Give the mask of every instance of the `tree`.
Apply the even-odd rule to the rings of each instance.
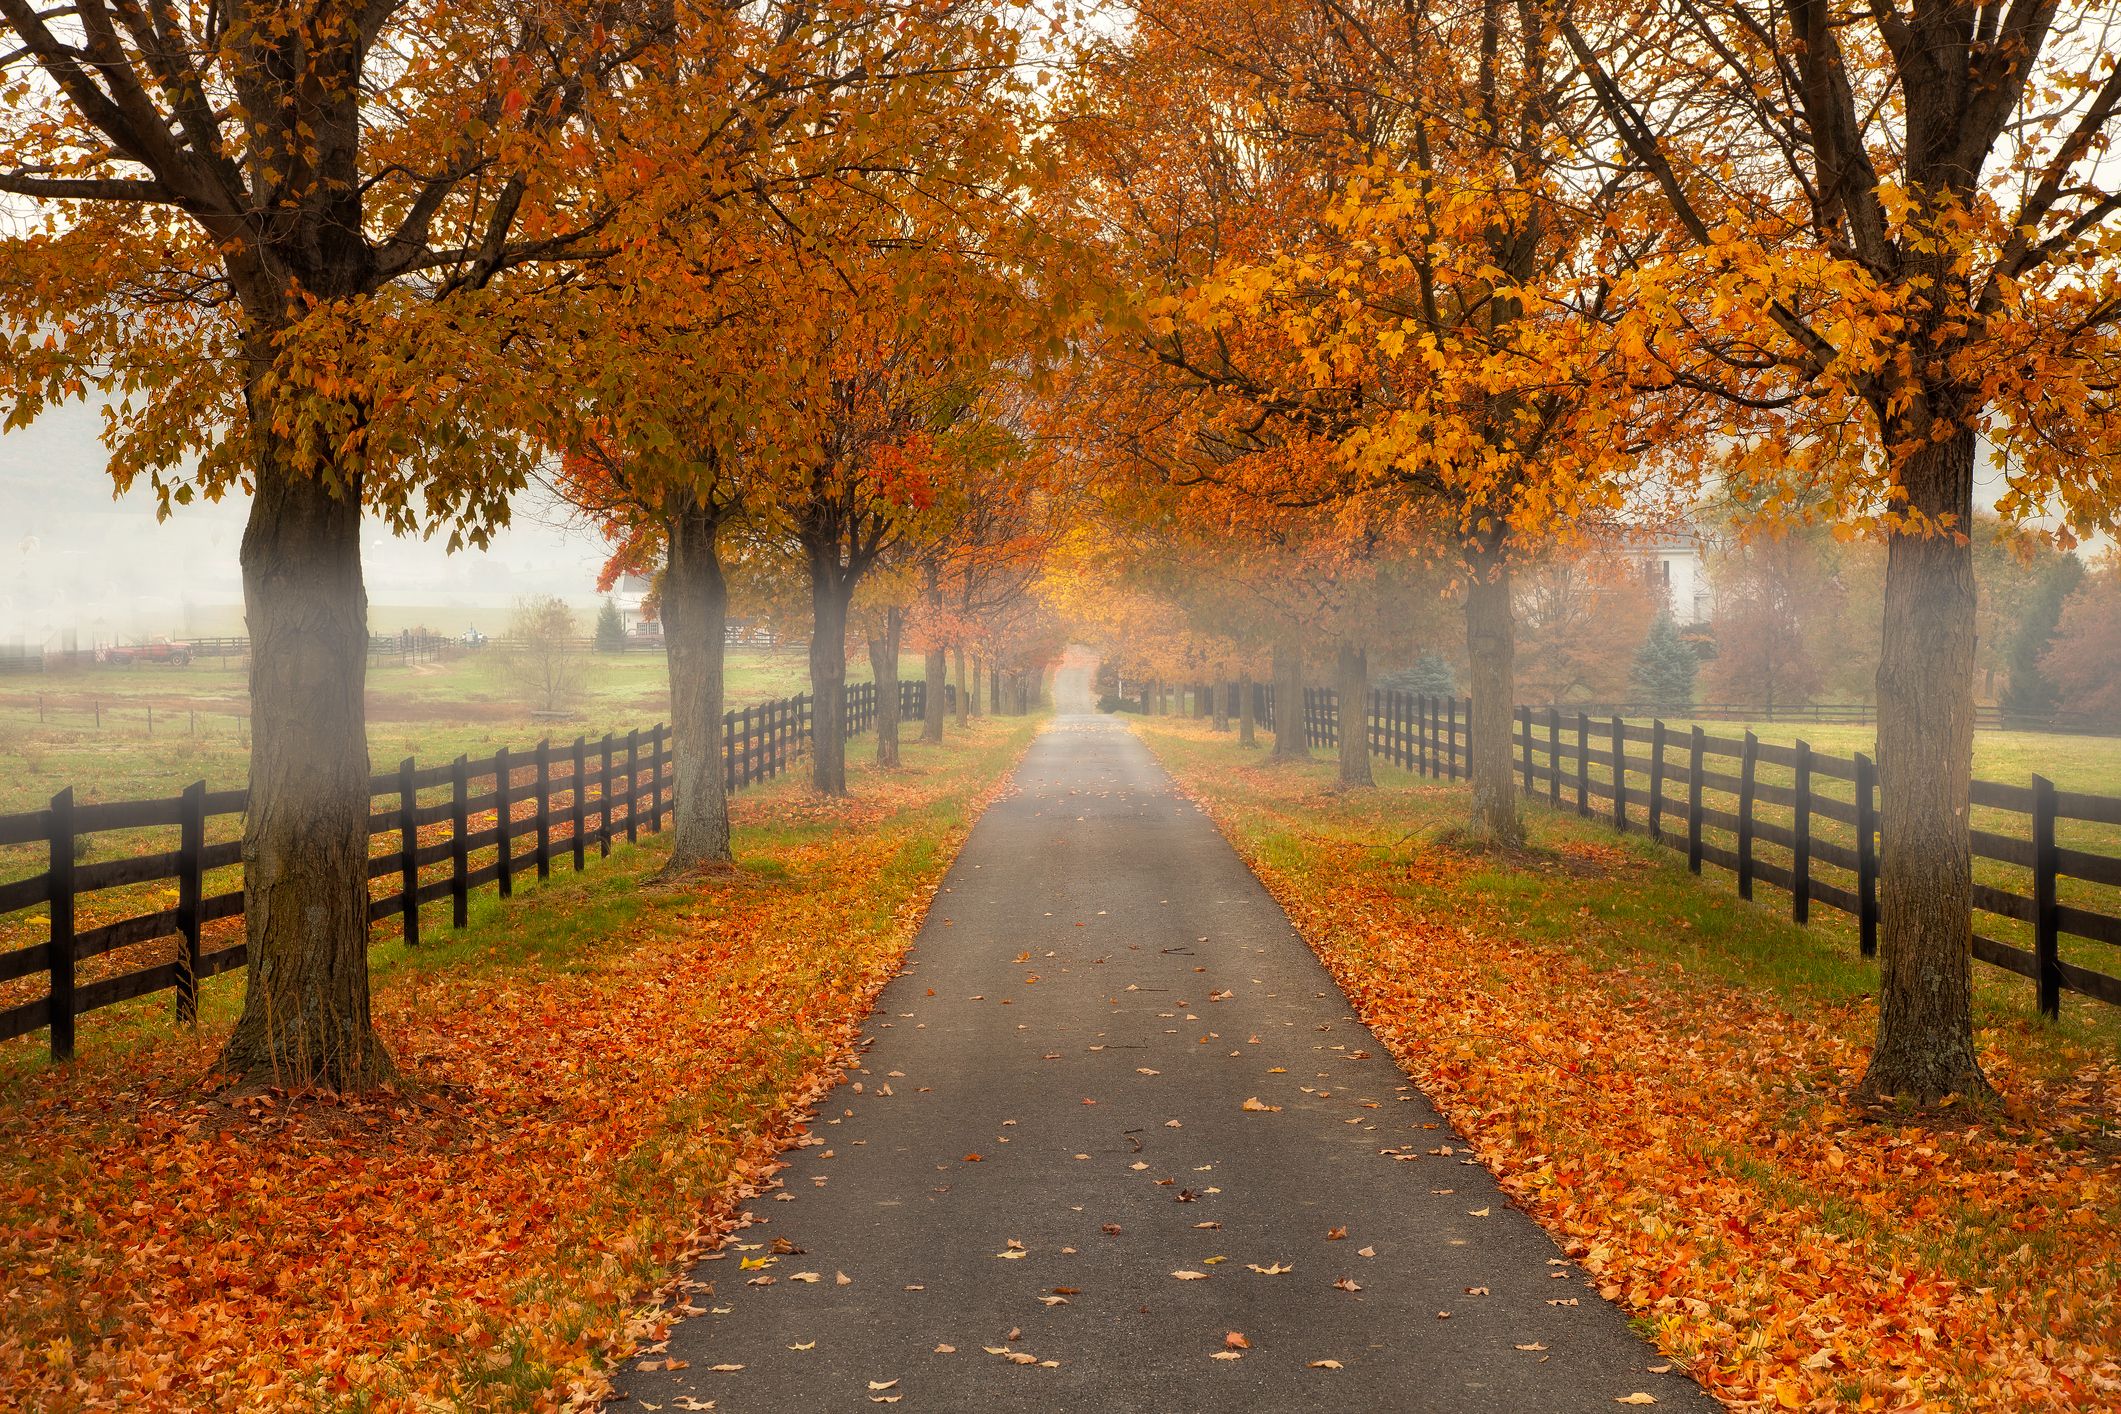
[[[2111,730],[2121,730],[2121,555],[2110,551],[2101,565],[2067,599],[2053,643],[2043,661],[2043,668],[2057,688],[2060,710],[2077,721]]]
[[[1681,635],[1669,610],[1658,613],[1636,657],[1632,680],[1646,701],[1663,706],[1689,707],[1693,701],[1695,680],[1700,663],[1698,652]]]
[[[601,602],[594,628],[594,648],[601,653],[623,652],[626,646],[626,636],[622,618],[615,599],[607,595]]]
[[[1840,637],[1842,598],[1828,546],[1817,532],[1796,531],[1735,542],[1712,557],[1708,570],[1714,586],[1716,653],[1706,673],[1712,700],[1759,705],[1768,711],[1809,701],[1825,680],[1827,665]]]
[[[1468,654],[1474,828],[1505,844],[1522,836],[1510,752],[1516,653],[1512,571],[1551,535],[1618,508],[1639,474],[1639,452],[1662,437],[1675,464],[1684,408],[1634,399],[1606,339],[1614,279],[1636,256],[1618,220],[1641,176],[1588,147],[1589,96],[1571,85],[1548,17],[1535,7],[1307,3],[1302,0],[1233,12],[1217,0],[1167,0],[1094,70],[1116,127],[1086,160],[1142,254],[1131,260],[1151,292],[1137,308],[1144,352],[1188,398],[1166,413],[1215,450],[1213,475],[1244,479],[1284,444],[1320,445],[1326,454],[1278,464],[1298,479],[1259,492],[1392,526],[1402,543],[1439,542],[1458,562]]]
[[[505,355],[517,270],[586,257],[618,187],[579,182],[590,131],[624,105],[642,54],[674,37],[652,8],[605,2],[549,11],[528,24],[511,7],[381,5],[362,0],[167,6],[95,0],[55,7],[0,0],[0,193],[32,205],[0,246],[0,403],[17,426],[55,402],[97,393],[109,400],[112,477],[121,489],[146,476],[165,508],[244,489],[252,498],[240,555],[252,652],[250,802],[244,823],[246,995],[220,1065],[247,1078],[354,1090],[388,1078],[393,1064],[370,1024],[368,997],[368,770],[363,699],[367,638],[360,524],[371,513],[393,530],[442,529],[454,543],[484,541],[529,469],[522,445],[477,430],[507,427]]]
[[[1640,383],[1722,398],[1734,430],[1749,430],[1744,475],[1809,498],[1827,490],[1847,518],[1863,517],[1888,545],[1878,691],[1881,810],[1892,836],[1879,870],[1881,986],[1877,1040],[1860,1091],[1929,1100],[1990,1090],[1976,1054],[1972,1017],[1970,797],[1977,600],[1971,541],[1974,477],[1985,452],[2000,474],[1999,513],[2013,521],[2059,510],[2072,534],[2113,527],[2121,437],[2109,376],[2121,328],[2121,288],[2111,256],[2121,198],[2107,153],[2121,125],[2121,60],[2096,26],[2052,3],[1836,5],[1823,0],[1674,0],[1624,17],[1557,15],[1557,26],[1596,94],[1608,143],[1655,179],[1655,198],[1630,213],[1635,229],[1660,240],[1621,293],[1643,317],[1628,349]]]
[[[1558,547],[1543,559],[1518,568],[1513,576],[1518,643],[1516,675],[1525,702],[1555,704],[1571,701],[1616,702],[1627,694],[1633,655],[1655,619],[1656,598],[1635,561],[1601,546]]]
[[[533,702],[539,712],[554,713],[578,701],[586,683],[586,665],[579,640],[577,617],[564,601],[548,594],[519,598],[512,610],[506,633],[508,641],[501,658],[510,681]]]
[[[2023,599],[2016,622],[2011,625],[2007,645],[2007,680],[2000,704],[2007,713],[2041,719],[2052,715],[2059,703],[2060,689],[2043,673],[2043,663],[2057,632],[2067,599],[2082,583],[2085,573],[2083,563],[2072,554],[2053,559],[2041,569]]]

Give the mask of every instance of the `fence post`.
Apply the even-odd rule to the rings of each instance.
[[[748,786],[754,780],[754,764],[752,723],[753,707],[748,705],[741,709],[739,727],[737,735],[738,787]]]
[[[1625,833],[1627,829],[1626,801],[1627,797],[1624,730],[1623,720],[1616,714],[1611,718],[1610,729],[1611,762],[1613,793],[1612,806],[1612,824],[1617,831]]]
[[[2039,1012],[2050,1019],[2059,1019],[2060,997],[2064,984],[2059,957],[2058,851],[2056,841],[2056,802],[2054,786],[2048,779],[2036,774],[2032,778],[2033,799],[2032,830],[2034,861],[2034,915],[2037,999]]]
[[[177,921],[180,943],[176,984],[176,1019],[181,1024],[195,1024],[197,1016],[197,988],[202,961],[201,942],[201,906],[203,895],[203,854],[205,823],[205,784],[203,780],[186,787],[181,796]]]
[[[722,721],[719,746],[724,770],[725,791],[734,792],[738,786],[737,772],[738,766],[736,723],[735,710],[726,710]]]
[[[1560,719],[1558,708],[1550,706],[1548,710],[1549,805],[1558,811],[1561,803],[1561,767],[1562,759],[1560,730]]]
[[[1662,824],[1662,810],[1667,730],[1662,718],[1653,719],[1648,802],[1648,831],[1652,839],[1661,843],[1663,839]]]
[[[1792,886],[1792,919],[1799,924],[1807,923],[1809,915],[1811,844],[1811,749],[1806,741],[1800,739],[1795,743]]]
[[[600,857],[609,857],[612,833],[611,805],[614,735],[607,731],[600,741],[601,767],[599,775],[599,821],[598,832]]]
[[[403,938],[408,947],[418,947],[420,926],[418,895],[419,885],[416,769],[414,757],[408,756],[401,761],[398,774],[399,809],[401,902],[400,907]]]
[[[652,786],[651,791],[651,827],[655,833],[662,833],[664,816],[664,743],[666,732],[665,724],[658,722],[652,730],[651,765]]]
[[[1521,706],[1515,710],[1515,724],[1522,743],[1521,759],[1522,793],[1528,797],[1534,795],[1534,770],[1532,754],[1533,741],[1529,708]]]
[[[48,945],[50,1054],[53,1061],[70,1061],[75,1055],[75,894],[74,879],[75,843],[73,790],[69,786],[52,797],[49,806],[49,941]]]
[[[1576,802],[1578,815],[1589,819],[1589,717],[1587,712],[1579,711],[1577,719],[1576,763]]]
[[[512,811],[509,796],[509,779],[511,768],[508,747],[498,747],[494,760],[495,768],[496,822],[499,841],[497,858],[498,892],[503,899],[512,897],[513,885],[512,834]]]
[[[586,760],[586,741],[579,734],[572,744],[571,839],[574,869],[580,872],[585,866],[586,799],[585,794]]]
[[[1700,874],[1702,861],[1703,811],[1702,799],[1705,750],[1705,731],[1697,724],[1691,732],[1688,790],[1688,869],[1696,875]]]
[[[639,729],[629,729],[627,740],[627,804],[626,831],[629,844],[638,843],[638,818],[640,797],[639,782]]]
[[[461,753],[452,764],[452,835],[451,848],[452,870],[452,927],[460,929],[468,924],[468,759]]]
[[[1749,729],[1745,736],[1741,759],[1741,772],[1737,840],[1737,890],[1741,898],[1749,900],[1753,897],[1754,857],[1754,811],[1756,791],[1757,736]]]
[[[1876,887],[1877,866],[1875,805],[1874,800],[1875,768],[1868,756],[1858,753],[1855,758],[1858,877],[1858,907],[1860,952],[1863,957],[1876,956],[1878,913]]]
[[[535,864],[537,876],[540,880],[549,879],[551,850],[551,809],[550,738],[540,740],[535,753],[537,789],[536,842]]]

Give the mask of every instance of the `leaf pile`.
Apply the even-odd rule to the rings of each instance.
[[[526,959],[485,960],[470,934],[455,962],[393,970],[376,993],[376,1023],[418,1085],[344,1103],[280,1095],[210,1096],[197,1083],[220,1043],[216,1035],[88,1054],[71,1069],[35,1072],[0,1099],[0,1407],[40,1408],[321,1406],[550,1408],[597,1395],[607,1361],[653,1331],[656,1316],[635,1313],[682,1258],[727,1225],[800,1125],[803,1105],[834,1080],[876,992],[896,969],[956,842],[1026,736],[1024,727],[991,722],[907,773],[863,776],[854,802],[810,803],[787,781],[735,802],[741,872],[667,890],[642,885],[659,852],[649,847],[525,898],[487,932],[542,931],[559,943]]]
[[[2070,1053],[2059,1038],[2037,1059],[1983,1037],[1992,1077],[2012,1100],[1999,1110],[1857,1111],[1847,1097],[1865,1062],[1873,1011],[1864,999],[1792,1006],[1765,987],[1739,988],[1660,961],[1629,965],[1582,946],[1527,941],[1511,927],[1529,908],[1556,907],[1537,891],[1501,902],[1467,886],[1489,863],[1433,846],[1397,856],[1362,843],[1404,838],[1411,806],[1450,817],[1464,797],[1446,787],[1333,796],[1319,791],[1321,772],[1249,768],[1226,747],[1201,750],[1181,727],[1150,738],[1288,912],[1369,1023],[1517,1199],[1710,1390],[1734,1406],[1779,1409],[2077,1409],[2121,1406],[2121,1160],[2115,1139],[2121,1067],[2110,1053]],[[1631,889],[1668,864],[1597,845],[1598,888]],[[1578,931],[1602,926],[1587,906]]]

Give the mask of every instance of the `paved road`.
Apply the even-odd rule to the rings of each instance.
[[[777,1199],[752,1203],[756,1221],[695,1272],[702,1315],[675,1326],[664,1359],[684,1369],[625,1372],[621,1387],[642,1407],[755,1411],[868,1409],[873,1399],[933,1410],[1181,1411],[1302,1409],[1606,1411],[1639,1390],[1669,1410],[1717,1407],[1655,1354],[1530,1220],[1516,1211],[1361,1024],[1276,905],[1124,726],[1075,714],[1036,741],[1009,796],[988,810],[950,872],[903,975],[884,991],[861,1069],[828,1098]],[[1062,690],[1082,697],[1081,664]]]

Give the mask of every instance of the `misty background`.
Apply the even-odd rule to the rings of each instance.
[[[0,644],[37,647],[72,629],[82,649],[164,635],[174,638],[244,635],[239,550],[249,499],[239,496],[177,508],[167,520],[157,520],[154,494],[143,481],[122,498],[113,494],[97,405],[80,402],[52,410],[26,429],[0,434]],[[514,600],[533,593],[558,595],[582,614],[585,632],[596,601],[595,582],[606,552],[602,538],[535,487],[517,498],[512,522],[487,550],[446,551],[446,533],[431,540],[394,537],[378,522],[371,522],[363,546],[371,632],[384,633],[422,627],[446,635],[501,632]]]

